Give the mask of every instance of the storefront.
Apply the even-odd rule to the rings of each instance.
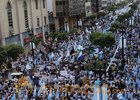
[[[5,38],[5,43],[6,45],[13,44],[20,44],[21,42],[20,43],[20,38],[19,34],[15,34],[17,35],[12,35],[12,36]]]
[[[30,42],[29,32],[23,32],[22,35],[24,45],[25,44]]]
[[[36,37],[41,38],[43,38],[43,32],[42,27],[38,27],[40,28],[36,28],[36,35],[35,33]]]

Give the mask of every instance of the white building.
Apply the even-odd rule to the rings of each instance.
[[[33,28],[33,32],[36,36],[44,39],[45,41],[45,32],[48,32],[48,16],[47,5],[46,0],[1,0],[0,7],[0,42],[2,45],[6,45],[14,43],[21,44],[23,45],[29,42],[30,41],[29,32],[26,30]]]
[[[52,12],[53,10],[52,4],[52,0],[47,0],[47,8],[49,12]]]

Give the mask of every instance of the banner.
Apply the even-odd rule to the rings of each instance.
[[[86,2],[85,5],[85,11],[86,17],[90,16],[92,13],[91,6],[91,2]]]

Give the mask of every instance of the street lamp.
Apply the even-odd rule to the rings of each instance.
[[[33,60],[34,62],[34,53],[33,40],[33,34],[34,36],[33,32],[33,28],[29,29],[28,30],[30,38],[31,47]],[[34,67],[34,64],[33,65]]]
[[[123,70],[125,65],[124,52],[124,37],[125,31],[125,27],[121,27],[122,39],[121,37],[122,41],[121,39],[122,45],[122,70]]]
[[[132,22],[133,24],[132,20],[132,16],[131,19],[131,34],[132,32]]]

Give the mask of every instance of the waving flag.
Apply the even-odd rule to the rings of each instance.
[[[104,84],[102,87],[102,100],[108,100],[107,88]]]
[[[33,93],[33,97],[36,97],[36,85],[35,85]]]
[[[57,99],[58,97],[59,99],[60,92],[58,88],[55,95]]]
[[[66,52],[66,55],[64,60],[67,60],[70,55],[70,52],[69,47]]]
[[[62,57],[60,57],[56,60],[58,61],[53,61],[56,66],[60,64]]]
[[[72,63],[74,63],[75,59],[75,57],[73,56],[70,61]]]
[[[94,85],[94,94],[92,100],[97,100],[97,85]]]
[[[97,99],[95,100],[102,100],[101,97],[102,99],[101,94],[101,90],[99,86],[97,88]]]
[[[83,59],[84,57],[82,53],[82,51],[84,48],[80,45],[78,45],[77,50],[79,51],[78,55],[78,59],[77,57],[78,61],[79,61]]]
[[[5,100],[4,96],[2,96],[2,100]]]

